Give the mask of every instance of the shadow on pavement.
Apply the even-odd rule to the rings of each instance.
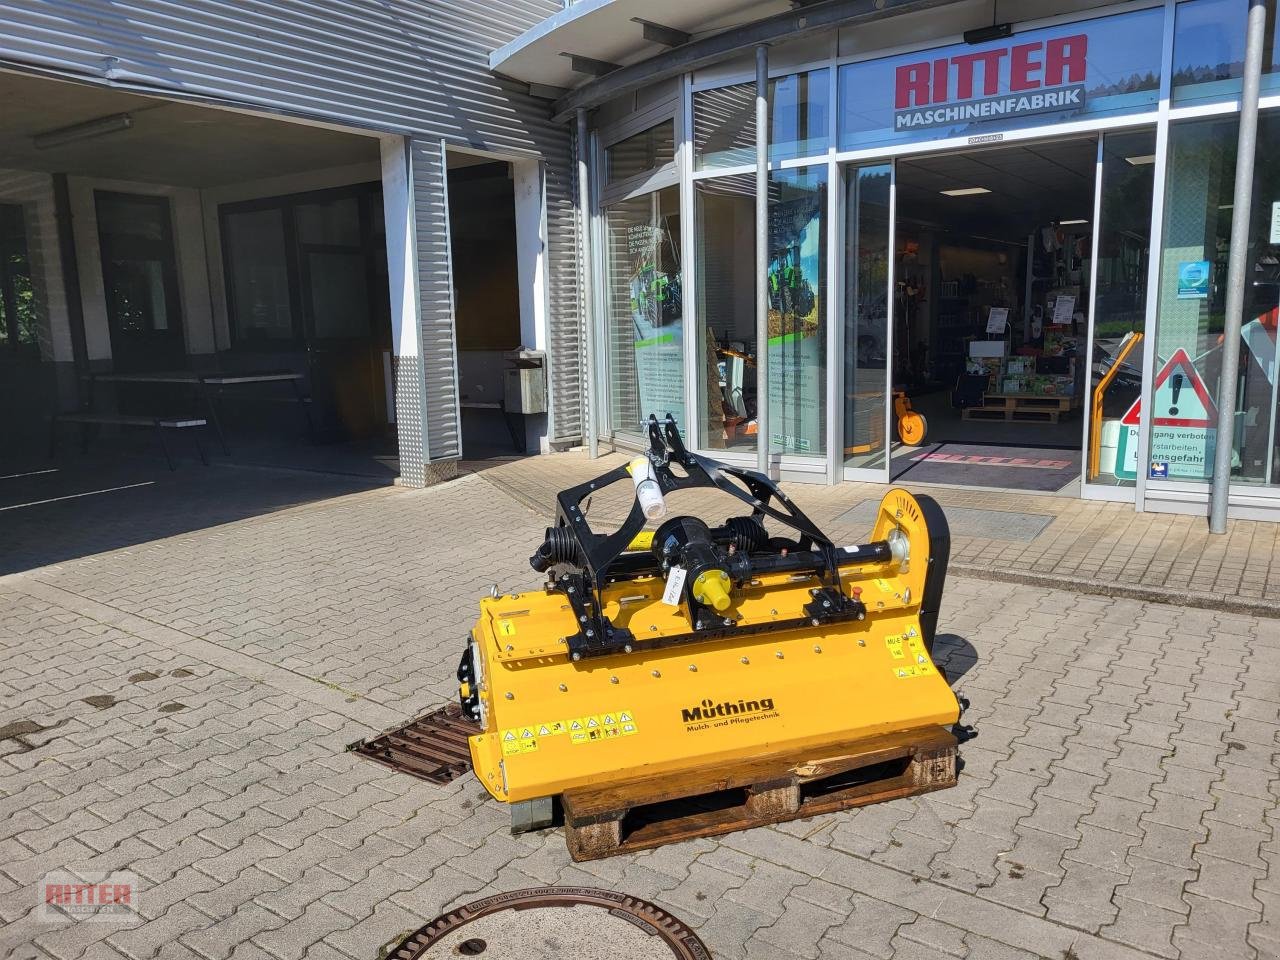
[[[172,472],[158,456],[95,456],[91,453],[49,460],[41,458],[18,463],[0,461],[0,576],[131,546],[386,485],[388,479],[214,464],[206,468],[194,460],[182,460]]]
[[[966,674],[976,665],[978,657],[977,652],[968,640],[955,634],[947,633],[938,633],[934,639],[932,655],[935,662],[942,670],[949,683],[953,684]]]

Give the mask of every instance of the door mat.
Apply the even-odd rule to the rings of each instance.
[[[940,443],[898,449],[891,464],[891,480],[895,482],[933,483],[1056,492],[1078,478],[1081,471],[1081,452],[1077,449],[1042,448],[1004,445],[985,445],[958,443]]]

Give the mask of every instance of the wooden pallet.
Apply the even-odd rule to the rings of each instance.
[[[1027,421],[1058,423],[1061,416],[1068,413],[1077,406],[1075,397],[1011,394],[988,394],[984,396],[983,406],[965,408],[962,413],[962,420],[984,420]]]
[[[768,755],[736,764],[732,769],[711,769],[692,775],[663,775],[568,791],[562,797],[567,845],[573,861],[592,860],[694,838],[715,835],[830,812],[954,786],[957,773],[957,739],[947,730],[934,726],[857,741],[832,744],[804,752]]]

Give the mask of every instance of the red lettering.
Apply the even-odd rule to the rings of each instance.
[[[1044,68],[1044,82],[1046,86],[1060,85],[1065,82],[1080,83],[1085,82],[1087,67],[1086,59],[1088,39],[1087,35],[1082,34],[1049,40],[1046,44]]]
[[[973,97],[974,64],[983,58],[983,54],[975,53],[969,53],[953,57],[951,62],[957,67],[956,95],[957,99],[965,100]]]
[[[950,61],[944,58],[934,61],[933,67],[933,84],[932,99],[934,103],[943,103],[949,98],[949,83]]]
[[[900,110],[913,106],[927,106],[930,100],[929,77],[929,62],[920,62],[897,67],[896,75],[896,108]]]
[[[984,96],[995,96],[999,91],[999,83],[1000,61],[1007,56],[1009,51],[1003,47],[998,49],[989,50],[979,54],[979,58],[983,65],[984,84]]]
[[[1032,59],[1032,54],[1040,50],[1042,43],[1030,43],[1013,46],[1011,53],[1010,92],[1020,92],[1038,88],[1041,82],[1032,75],[1041,69],[1043,65],[1040,61]]]

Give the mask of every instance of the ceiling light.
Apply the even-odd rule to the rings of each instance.
[[[1154,154],[1125,157],[1126,162],[1132,165],[1136,166],[1153,164],[1156,158]]]
[[[1084,219],[1068,219],[1059,221],[1059,226],[1076,225],[1083,225],[1088,223],[1088,220]]]
[[[977,195],[992,193],[989,189],[982,187],[967,187],[965,188],[957,188],[940,191],[941,194],[953,197]]]
[[[134,123],[133,117],[126,113],[108,116],[34,135],[32,139],[33,145],[38,149],[47,149],[130,129]]]

